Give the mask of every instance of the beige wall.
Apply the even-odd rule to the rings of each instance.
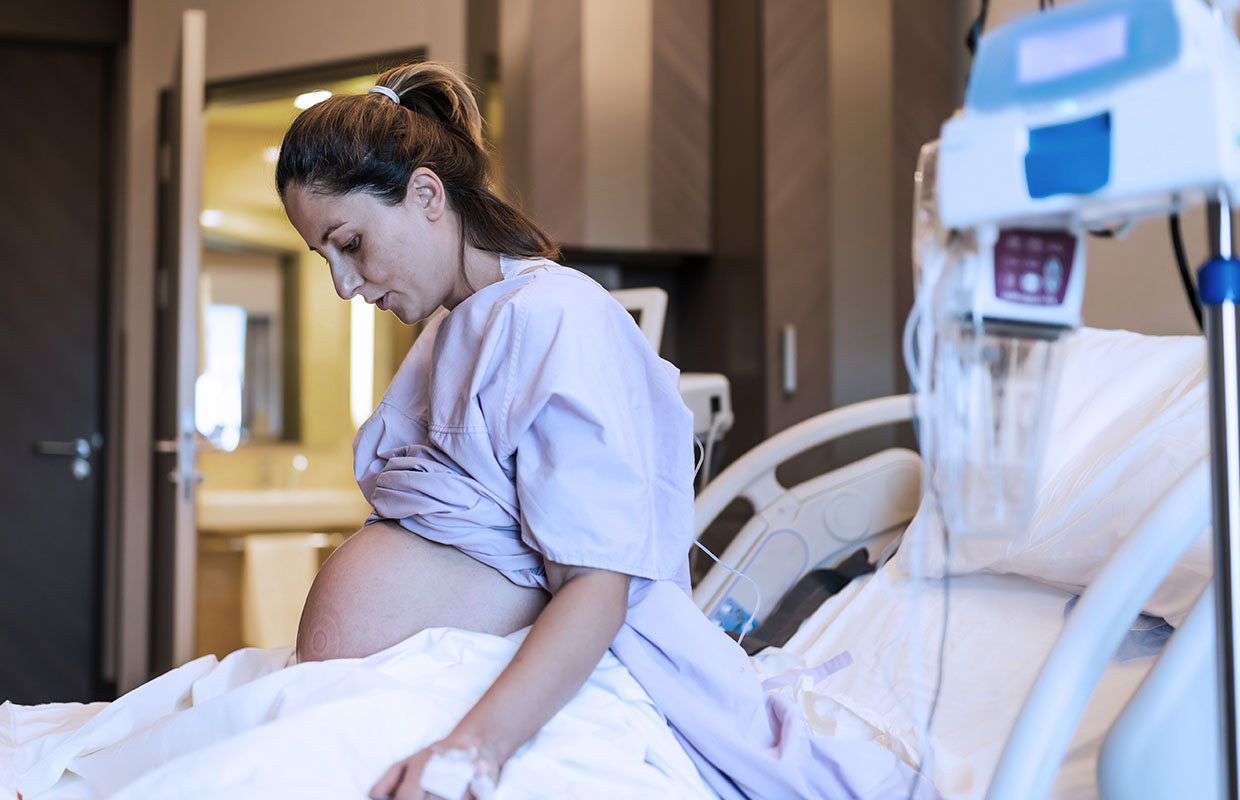
[[[299,321],[300,376],[299,399],[301,415],[301,440],[305,445],[328,447],[341,442],[351,440],[350,397],[348,392],[350,355],[350,304],[341,301],[330,281],[324,280],[326,268],[322,258],[306,250],[299,258]]]
[[[122,635],[119,686],[124,690],[145,679],[146,562],[150,516],[154,258],[155,254],[157,113],[159,89],[170,84],[177,55],[181,12],[188,7],[204,9],[207,16],[206,74],[209,82],[424,46],[430,57],[462,65],[465,60],[465,0],[369,0],[359,3],[324,0],[203,0],[193,4],[177,0],[133,0],[120,91],[126,107],[119,139],[118,198],[122,198],[115,241],[120,353],[124,371],[119,427],[123,438],[121,474],[125,475],[117,523],[122,539],[122,583],[126,592],[119,616],[127,622]]]

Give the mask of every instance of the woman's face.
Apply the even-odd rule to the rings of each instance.
[[[440,305],[452,308],[469,294],[459,267],[459,241],[454,214],[447,213],[442,184],[429,170],[418,169],[411,178],[405,201],[392,207],[369,193],[357,191],[341,196],[326,195],[303,186],[293,186],[286,190],[284,201],[288,218],[312,251],[318,252],[327,261],[336,291],[343,300],[359,295],[382,310],[390,310],[407,325],[430,316]]]

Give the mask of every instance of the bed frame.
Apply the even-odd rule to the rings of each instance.
[[[915,514],[921,495],[921,460],[915,452],[893,447],[790,488],[776,480],[776,469],[792,457],[850,433],[909,420],[914,410],[911,396],[903,395],[870,400],[820,414],[770,438],[734,462],[699,494],[695,506],[695,536],[699,536],[737,497],[749,501],[755,512],[722,554],[721,560],[752,579],[762,591],[761,610],[770,610],[798,579],[819,565],[833,566],[863,546],[875,556],[895,540]],[[1185,476],[1124,541],[1083,594],[1045,662],[1007,740],[987,794],[987,800],[1020,800],[1047,795],[1091,694],[1130,625],[1165,576],[1209,520],[1208,478],[1205,463]],[[1213,642],[1215,631],[1212,592],[1205,591],[1109,733],[1099,757],[1099,791],[1104,800],[1141,797],[1218,797],[1220,787],[1218,709]],[[752,585],[716,564],[693,590],[694,603],[725,629],[738,630],[755,606]]]
[[[762,593],[755,625],[803,575],[820,566],[834,566],[859,548],[866,547],[873,559],[898,536],[917,511],[921,492],[921,456],[905,448],[889,448],[789,488],[777,481],[776,469],[791,458],[820,445],[858,431],[909,421],[914,410],[911,395],[900,395],[866,401],[822,413],[789,428],[755,447],[729,466],[698,495],[695,505],[695,538],[738,497],[750,502],[755,512],[721,555],[721,560],[754,581]],[[756,598],[751,584],[715,564],[693,590],[694,601],[705,614],[727,630],[738,631],[754,610]]]

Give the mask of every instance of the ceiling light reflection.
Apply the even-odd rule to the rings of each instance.
[[[304,110],[330,97],[332,93],[327,90],[317,90],[298,95],[293,102],[296,108]]]

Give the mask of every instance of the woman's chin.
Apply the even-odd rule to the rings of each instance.
[[[402,323],[406,325],[414,325],[426,319],[431,314],[418,315],[409,313],[404,307],[393,307],[390,312]]]

